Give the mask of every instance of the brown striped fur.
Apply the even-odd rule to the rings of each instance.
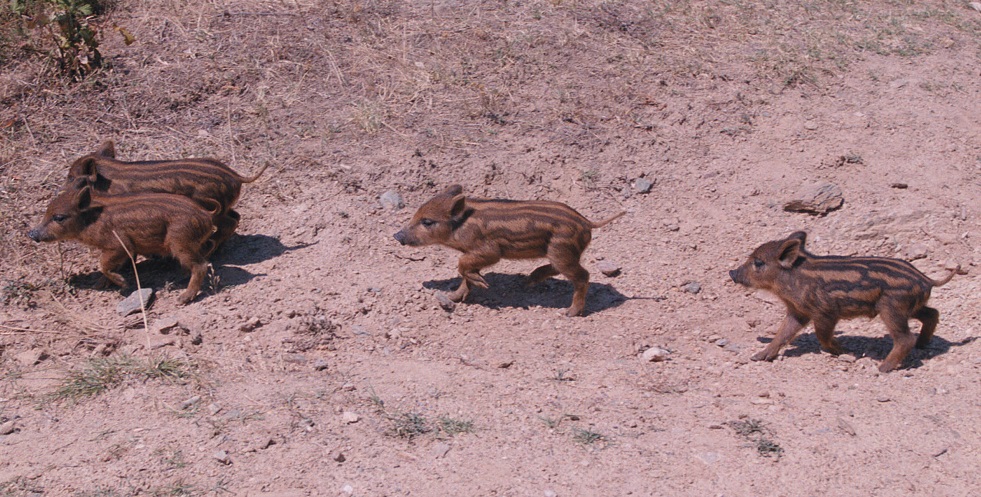
[[[241,217],[232,208],[238,200],[243,183],[250,183],[258,179],[265,170],[265,165],[255,176],[243,177],[218,160],[205,158],[158,161],[146,161],[126,162],[115,159],[114,143],[108,140],[95,152],[79,158],[70,166],[66,187],[70,187],[78,178],[85,178],[96,191],[109,194],[138,193],[142,192],[169,193],[187,196],[202,204],[208,198],[221,204],[221,216],[215,219],[218,230],[212,238],[215,247],[227,240],[234,232]]]
[[[418,246],[438,244],[463,252],[458,264],[462,282],[456,290],[447,296],[458,303],[466,298],[472,286],[487,288],[488,284],[480,274],[482,269],[504,259],[548,258],[549,263],[534,270],[529,277],[529,284],[534,284],[561,273],[572,282],[574,287],[573,301],[566,314],[570,316],[580,315],[584,310],[590,274],[580,264],[581,256],[591,240],[591,230],[603,226],[624,214],[619,214],[599,223],[593,223],[567,205],[549,201],[525,201],[472,199],[465,196],[460,185],[452,185],[420,207],[408,225],[393,236],[403,245]]]
[[[113,195],[102,195],[88,186],[67,188],[51,201],[40,224],[29,232],[29,237],[38,242],[74,240],[102,250],[100,269],[105,278],[102,287],[109,282],[126,288],[125,279],[116,271],[128,258],[126,248],[134,256],[171,256],[177,259],[183,267],[192,273],[188,288],[178,298],[183,305],[191,302],[199,292],[207,273],[208,264],[205,255],[213,241],[209,239],[216,230],[213,220],[213,214],[189,198],[177,195],[152,193]]]
[[[806,233],[799,231],[782,240],[770,241],[758,247],[744,264],[728,273],[734,282],[748,287],[770,291],[786,304],[787,314],[773,341],[762,351],[752,356],[753,360],[771,361],[778,355],[780,348],[791,340],[808,322],[813,322],[816,334],[823,348],[836,356],[844,351],[833,336],[835,326],[840,319],[881,316],[893,338],[893,348],[879,368],[884,373],[899,367],[912,348],[925,348],[929,343],[939,321],[939,311],[926,305],[933,287],[943,286],[957,273],[956,269],[939,281],[930,279],[909,263],[899,259],[871,257],[817,256],[805,250]],[[918,338],[914,339],[907,324],[911,318],[921,321],[922,327]]]

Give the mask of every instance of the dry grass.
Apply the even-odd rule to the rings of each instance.
[[[273,170],[243,203],[265,194],[264,205],[286,204],[303,195],[303,182],[320,182],[330,191],[362,192],[381,182],[409,193],[451,180],[479,186],[489,177],[486,169],[461,167],[449,172],[429,159],[436,154],[455,165],[499,133],[535,133],[600,162],[607,147],[634,137],[663,152],[665,128],[680,122],[691,140],[705,133],[724,133],[736,139],[753,132],[753,117],[772,91],[827,92],[852,62],[869,57],[909,57],[967,46],[981,54],[981,19],[960,4],[945,2],[888,2],[872,6],[859,2],[642,1],[532,1],[509,5],[382,1],[250,1],[231,4],[166,0],[120,3],[110,15],[136,36],[136,43],[127,47],[118,35],[106,36],[101,48],[109,66],[74,85],[50,76],[43,61],[21,51],[0,50],[0,245],[4,299],[21,306],[39,305],[66,317],[61,325],[93,328],[76,318],[86,306],[67,297],[77,292],[69,278],[96,263],[88,250],[75,244],[37,245],[23,236],[40,217],[44,205],[62,184],[68,163],[109,137],[116,140],[119,157],[132,160],[198,156],[216,156],[247,173],[269,161]],[[541,185],[543,175],[560,174],[574,178],[576,188],[628,188],[627,165],[610,164],[598,175],[592,163],[576,158],[537,166],[524,179]],[[676,109],[665,102],[696,95],[704,84],[748,83],[730,100],[715,102],[691,99],[696,108]],[[14,17],[0,14],[0,49],[20,46]],[[391,156],[392,144],[412,143],[419,157]],[[407,175],[392,175],[407,161],[420,164]],[[33,299],[39,288],[49,290],[58,300]],[[684,116],[704,117],[705,127]],[[931,92],[957,91],[933,85]]]

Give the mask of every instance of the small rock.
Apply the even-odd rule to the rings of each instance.
[[[730,342],[729,340],[725,338],[721,338],[714,342],[716,346],[722,347],[726,347]]]
[[[328,364],[326,360],[321,358],[317,358],[313,363],[313,369],[316,371],[323,371],[327,369],[328,369]]]
[[[227,465],[231,463],[231,460],[228,454],[225,450],[219,450],[214,453],[213,456],[215,460],[222,464]]]
[[[909,184],[905,183],[898,182],[896,183],[892,183],[890,186],[895,189],[907,189]]]
[[[890,402],[891,399],[887,396],[880,396],[876,397],[876,400],[881,403],[885,403]]]
[[[216,403],[212,403],[207,407],[209,415],[214,416],[218,414],[222,409],[222,407]]]
[[[239,327],[240,331],[245,332],[251,332],[253,331],[262,325],[261,319],[257,317],[253,317],[244,323]]]
[[[691,281],[693,282],[688,282],[682,285],[682,290],[687,293],[698,294],[701,290],[701,285],[697,282]]]
[[[849,354],[842,354],[838,356],[838,360],[848,363],[852,363],[856,362],[857,359],[855,355]]]
[[[202,333],[198,331],[193,334],[191,338],[191,344],[195,345],[199,345],[203,342],[203,338]]]
[[[646,194],[650,192],[654,184],[654,182],[645,178],[638,178],[634,180],[633,186],[636,193],[642,194]]]
[[[812,130],[817,130],[819,126],[818,125],[815,121],[806,121],[803,126],[807,130],[814,131]]]
[[[501,369],[507,369],[511,367],[514,364],[515,360],[513,359],[509,359],[500,363],[499,363],[497,367]]]
[[[446,311],[451,312],[455,309],[456,303],[449,299],[445,292],[435,292],[435,297],[441,307]]]
[[[667,350],[659,347],[652,347],[643,352],[642,359],[647,362],[660,362],[665,361],[670,353],[671,352]]]
[[[852,425],[842,418],[839,417],[837,420],[838,425],[840,429],[851,436],[856,436],[856,432]]]
[[[0,436],[4,435],[8,435],[14,432],[16,427],[14,420],[10,420],[0,425]]]
[[[919,243],[915,243],[908,247],[906,255],[907,259],[911,261],[926,258],[928,254],[928,249],[925,244]]]
[[[353,495],[354,491],[354,490],[353,486],[349,484],[345,484],[342,488],[342,492],[348,495]]]
[[[843,204],[843,195],[841,190],[836,184],[819,182],[803,186],[798,198],[787,202],[783,206],[784,210],[790,212],[799,212],[817,215],[823,215],[829,212],[840,208]]]
[[[267,436],[259,436],[258,438],[254,439],[251,445],[251,451],[254,452],[261,450],[264,450],[276,444],[275,439]]]
[[[353,424],[358,422],[360,418],[356,413],[349,411],[345,411],[342,415],[342,421],[346,424]]]
[[[47,352],[42,349],[34,349],[26,351],[14,355],[14,359],[23,366],[33,366],[48,358]]]
[[[175,330],[180,324],[177,318],[172,316],[161,318],[155,321],[151,328],[155,332],[161,334],[168,334]]]
[[[152,303],[154,295],[153,289],[149,288],[143,288],[132,293],[117,305],[116,310],[122,316],[126,316],[141,311],[143,307],[149,308]],[[143,305],[140,304],[142,299]]]
[[[546,489],[543,493],[543,497],[557,497],[557,493],[553,490],[549,489]]]
[[[614,277],[620,274],[621,270],[620,266],[610,261],[605,260],[597,263],[596,267],[600,272],[606,276],[610,277]]]
[[[440,442],[433,445],[431,452],[433,458],[440,458],[444,457],[449,452],[451,448],[447,443]]]
[[[336,449],[329,451],[328,456],[330,459],[339,463],[342,463],[346,461],[346,457],[339,449]]]
[[[199,402],[200,402],[201,398],[200,396],[195,396],[186,400],[181,403],[181,409],[187,409],[195,405]]]
[[[721,460],[722,456],[720,453],[712,452],[701,453],[695,456],[706,465],[711,465]]]
[[[357,387],[352,383],[349,382],[342,385],[341,390],[346,391],[354,391]]]
[[[174,336],[165,336],[151,340],[148,345],[150,350],[154,350],[169,346],[175,345],[177,340]]]
[[[402,196],[395,190],[389,190],[380,195],[379,202],[383,208],[391,210],[399,210],[405,206]]]
[[[968,5],[973,9],[978,12],[981,12],[981,2],[970,2]]]

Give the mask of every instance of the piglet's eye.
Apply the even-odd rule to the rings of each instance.
[[[52,220],[56,222],[61,223],[68,219],[69,216],[61,214],[57,214],[57,215],[52,216]]]
[[[429,219],[422,219],[420,222],[424,227],[429,228],[436,224],[436,221]]]
[[[763,261],[759,259],[754,259],[753,263],[755,268],[759,269],[763,267],[765,265],[764,261]]]

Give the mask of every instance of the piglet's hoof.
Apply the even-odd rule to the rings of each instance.
[[[752,361],[772,361],[773,358],[769,358],[768,359],[767,354],[765,350],[752,355],[751,358]]]

